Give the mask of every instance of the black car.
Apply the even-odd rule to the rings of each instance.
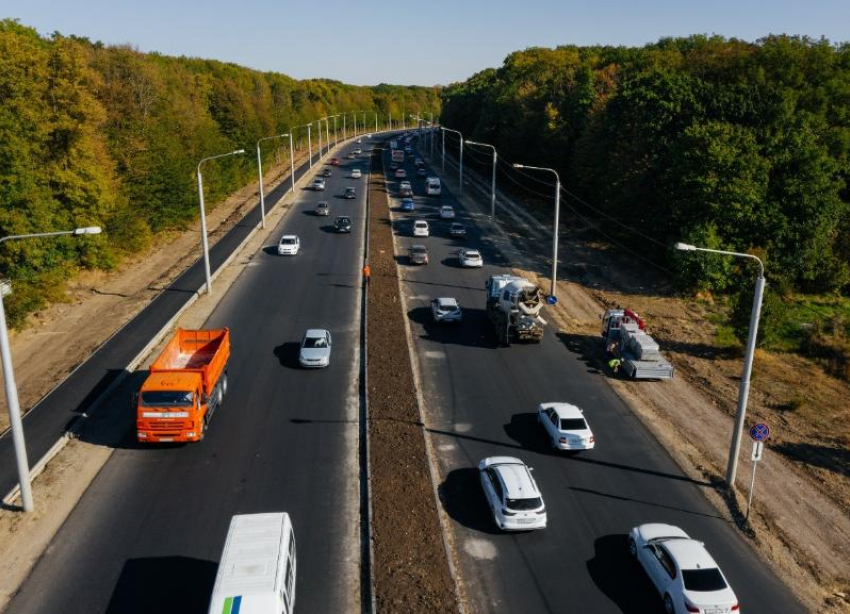
[[[331,177],[332,173],[332,170],[329,168],[325,168],[322,173],[322,176],[326,178],[329,177]]]
[[[356,192],[354,187],[346,187],[344,191],[343,198],[348,199],[355,199],[356,197]]]
[[[346,216],[337,216],[334,221],[334,227],[338,233],[350,233],[352,228],[352,223],[350,218]]]

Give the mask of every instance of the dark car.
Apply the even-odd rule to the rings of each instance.
[[[419,167],[417,170],[417,176],[424,177],[428,176],[427,175],[427,170],[423,167]]]
[[[332,175],[332,170],[329,168],[325,168],[322,173],[322,177],[326,177],[325,178],[333,176]]]
[[[466,237],[466,229],[464,225],[457,222],[453,222],[450,227],[450,236],[464,238]]]
[[[351,219],[347,216],[337,216],[334,221],[334,227],[337,233],[350,233],[352,229],[352,224]]]
[[[346,187],[344,191],[343,198],[348,199],[355,199],[356,197],[356,191],[354,187]]]

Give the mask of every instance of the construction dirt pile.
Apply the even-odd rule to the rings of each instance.
[[[457,613],[458,606],[442,537],[426,451],[423,425],[420,418],[401,305],[386,187],[382,171],[381,150],[376,147],[370,184],[370,250],[371,282],[368,294],[368,366],[369,422],[374,562],[374,587],[378,613],[418,614]]]

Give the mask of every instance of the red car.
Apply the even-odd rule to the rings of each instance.
[[[329,164],[331,165],[338,166],[340,165],[340,162],[338,158],[334,157],[329,160]]]

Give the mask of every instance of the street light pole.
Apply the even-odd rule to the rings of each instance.
[[[492,145],[471,141],[466,141],[467,145],[474,145],[491,148],[493,152],[492,177],[491,188],[491,207],[490,218],[491,222],[495,220],[496,183],[497,163],[497,153],[496,148]]]
[[[2,368],[7,405],[15,452],[17,471],[23,511],[31,513],[34,509],[34,502],[32,493],[29,467],[17,389],[8,334],[3,297],[11,292],[11,285],[7,282],[0,282],[0,360],[2,360]],[[101,233],[101,227],[85,227],[69,231],[6,236],[0,239],[0,244],[6,241],[67,235],[85,235]]]
[[[443,137],[445,138],[445,131],[456,133],[459,135],[460,139],[459,170],[459,195],[462,195],[463,187],[463,148],[464,142],[463,135],[459,131],[443,127],[440,128],[443,132]]]
[[[286,136],[282,134],[262,138],[257,141],[257,156],[259,180],[260,203],[261,207],[261,227],[266,228],[265,215],[264,191],[263,180],[263,174],[261,158],[261,150],[260,145],[262,141],[279,138]]]
[[[322,118],[316,120],[317,125],[318,141],[318,153],[319,161],[321,161],[322,155],[322,133],[321,126]]]
[[[431,162],[433,162],[433,156],[434,138],[433,129],[434,131],[433,118],[433,113],[429,111],[429,119],[430,117],[429,126],[430,147],[429,160]]]
[[[293,198],[295,198],[295,189],[294,166],[294,155],[293,136],[291,130],[290,133],[284,134],[280,136],[288,136],[290,144],[290,167],[291,190]]]
[[[337,127],[337,119],[340,115],[338,114],[332,116],[334,121],[334,146],[335,148],[338,144]]]
[[[375,111],[375,131],[376,133],[379,131],[378,124],[379,120],[377,111]]]
[[[441,129],[442,141],[442,145],[441,168],[441,173],[444,174],[445,170],[445,130]]]
[[[550,295],[556,297],[557,266],[558,262],[558,247],[559,225],[560,196],[561,188],[561,183],[558,173],[554,169],[541,167],[530,166],[519,164],[513,164],[513,167],[519,169],[523,168],[533,170],[537,170],[550,172],[554,174],[556,178],[556,189],[553,236],[552,268],[551,279]]]
[[[346,140],[347,138],[346,123],[346,119],[347,113],[343,113],[342,115],[343,121],[343,140]]]
[[[676,249],[683,251],[699,251],[755,260],[759,267],[759,273],[756,280],[754,297],[750,320],[743,371],[740,382],[734,429],[728,459],[726,475],[727,486],[734,490],[742,437],[745,422],[752,368],[765,283],[763,262],[756,256],[749,254],[705,248],[679,242],[675,244]]]
[[[211,272],[209,254],[209,250],[205,212],[202,174],[201,167],[204,162],[211,160],[245,153],[243,149],[227,153],[208,157],[201,160],[197,167],[197,179],[199,195],[199,202],[201,222],[201,231],[207,294],[211,294]]]
[[[326,140],[327,150],[326,154],[329,154],[330,150],[329,126],[329,117],[325,117],[326,133]]]

